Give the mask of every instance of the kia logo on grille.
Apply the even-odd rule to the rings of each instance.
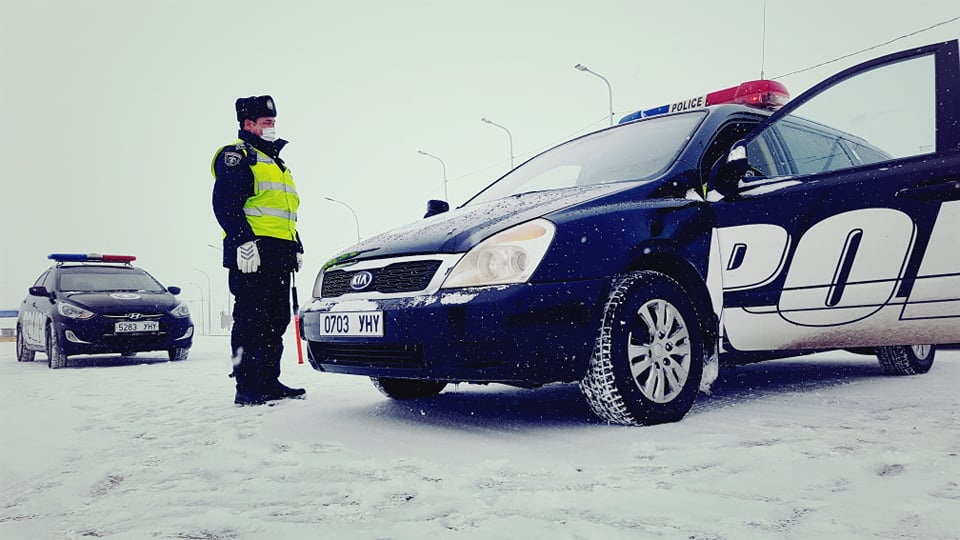
[[[358,291],[362,290],[369,286],[372,283],[373,275],[370,271],[360,271],[355,274],[352,278],[350,284],[351,288]]]

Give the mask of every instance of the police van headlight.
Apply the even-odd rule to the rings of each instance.
[[[441,288],[453,288],[522,283],[528,281],[547,252],[555,233],[555,225],[542,217],[510,228],[500,232],[483,241],[472,249],[458,262],[444,282]]]
[[[57,305],[58,311],[62,316],[73,319],[88,319],[94,316],[94,313],[85,309],[79,307],[72,304],[62,302]]]

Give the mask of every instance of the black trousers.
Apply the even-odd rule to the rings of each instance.
[[[261,268],[258,272],[245,274],[235,269],[229,269],[229,288],[235,298],[231,343],[235,364],[233,374],[236,381],[237,391],[250,394],[267,392],[277,384],[280,373],[280,361],[283,349],[283,335],[292,317],[291,308],[290,271],[273,271]]]

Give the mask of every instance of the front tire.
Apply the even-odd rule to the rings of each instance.
[[[884,372],[889,375],[912,375],[926,373],[931,369],[936,351],[936,345],[915,345],[911,346],[882,346],[876,348],[876,354],[879,362]]]
[[[35,351],[29,349],[26,345],[21,325],[17,325],[16,332],[16,346],[17,360],[20,362],[32,362],[35,358]]]
[[[55,328],[52,323],[48,323],[46,330],[46,351],[48,358],[48,367],[52,369],[59,369],[67,366],[67,356],[63,353],[58,341]]]
[[[189,348],[184,347],[182,348],[176,348],[168,350],[168,354],[170,361],[182,361],[187,359],[189,355]]]
[[[703,336],[694,306],[684,289],[672,278],[659,272],[643,271],[624,276],[615,281],[605,307],[599,335],[585,376],[579,385],[594,414],[608,422],[625,425],[648,425],[679,421],[690,409],[698,394],[704,366]]]
[[[398,400],[416,399],[433,396],[438,394],[446,387],[447,383],[438,381],[426,381],[406,379],[379,377],[371,377],[371,381],[380,392],[387,397]]]

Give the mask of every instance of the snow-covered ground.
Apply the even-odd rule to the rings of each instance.
[[[884,377],[874,358],[839,352],[758,364],[725,372],[681,423],[641,428],[608,426],[592,418],[575,385],[554,385],[535,390],[462,385],[418,402],[389,402],[364,378],[322,374],[297,363],[291,336],[284,361],[284,382],[308,388],[308,399],[261,407],[234,407],[225,336],[198,337],[189,360],[173,364],[157,353],[133,357],[77,357],[68,369],[49,371],[42,353],[33,364],[16,363],[13,343],[0,343],[0,539],[87,538],[135,539],[498,538],[842,539],[857,538],[956,539],[960,532],[960,350],[940,351],[932,372],[916,377]]]

